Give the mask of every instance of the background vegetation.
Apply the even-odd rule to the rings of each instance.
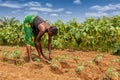
[[[57,26],[58,30],[59,30],[57,35],[53,37],[53,41],[52,44],[53,48],[62,49],[71,48],[69,49],[86,50],[96,50],[103,51],[114,52],[116,55],[116,53],[120,55],[120,16],[115,16],[113,17],[106,17],[95,19],[93,18],[89,18],[87,19],[82,23],[77,22],[76,19],[73,19],[65,23],[60,20],[57,21],[53,23],[49,23],[52,25]],[[25,34],[24,33],[24,28],[21,22],[20,21],[13,18],[2,17],[1,19],[0,17],[0,45],[18,45],[23,46],[25,45],[24,38]],[[47,46],[48,38],[47,34],[45,34],[42,38],[42,46],[46,47]]]

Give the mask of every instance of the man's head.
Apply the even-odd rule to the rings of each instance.
[[[58,30],[56,26],[50,26],[50,31],[52,34],[52,36],[56,35],[58,32]]]

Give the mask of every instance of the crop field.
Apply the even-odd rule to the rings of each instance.
[[[33,56],[34,63],[30,63],[28,62],[26,48],[24,47],[16,47],[18,46],[12,47],[4,46],[0,46],[0,80],[52,80],[50,79],[55,80],[120,80],[120,57],[106,53],[100,53],[96,51],[87,51],[89,52],[81,51],[76,51],[68,49],[64,50],[52,50],[53,56],[51,63],[46,63],[42,61],[39,60],[36,50],[33,48],[32,56]],[[48,55],[46,54],[45,54],[46,56]]]
[[[24,28],[22,24],[19,20],[17,20],[14,18],[5,18],[7,17],[0,18],[0,80],[120,80],[120,16],[116,16],[112,17],[105,17],[96,19],[92,18],[90,18],[86,19],[83,23],[78,23],[75,18],[66,23],[64,23],[60,20],[57,21],[53,23],[48,22],[52,25],[57,27],[58,29],[58,34],[52,38],[52,55],[53,57],[51,61],[47,63],[39,59],[38,56],[37,52],[35,48],[32,48],[32,57],[34,62],[30,63],[28,62],[27,53],[25,45],[25,39]],[[42,37],[41,41],[43,49],[45,56],[48,56],[47,49],[46,51],[48,39],[47,33]]]

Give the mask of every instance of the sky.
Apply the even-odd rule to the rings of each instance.
[[[64,22],[68,22],[68,21],[73,19],[75,17],[78,22],[82,22],[86,20],[84,19],[91,17],[96,18],[106,16],[110,16],[120,15],[120,0],[0,0],[0,18],[4,16],[8,17],[9,18],[14,17],[22,22],[23,21],[25,16],[28,15],[34,14],[39,16],[45,20],[49,20],[50,22],[54,22],[58,20],[62,20]]]

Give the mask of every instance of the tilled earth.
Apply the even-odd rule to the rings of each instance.
[[[120,56],[112,55],[109,53],[102,53],[95,51],[90,51],[86,52],[84,51],[76,51],[67,49],[65,50],[52,50],[52,54],[53,58],[51,62],[47,63],[39,60],[38,57],[36,50],[33,47],[32,52],[32,54],[34,62],[33,63],[29,63],[27,57],[26,48],[24,47],[20,47],[16,46],[12,47],[8,46],[0,46],[0,80],[120,80]],[[20,59],[14,58],[10,58],[12,57],[8,56],[14,52],[16,50],[20,52]],[[4,55],[6,51],[7,55],[2,56]],[[48,54],[44,54],[47,56],[48,56]]]

